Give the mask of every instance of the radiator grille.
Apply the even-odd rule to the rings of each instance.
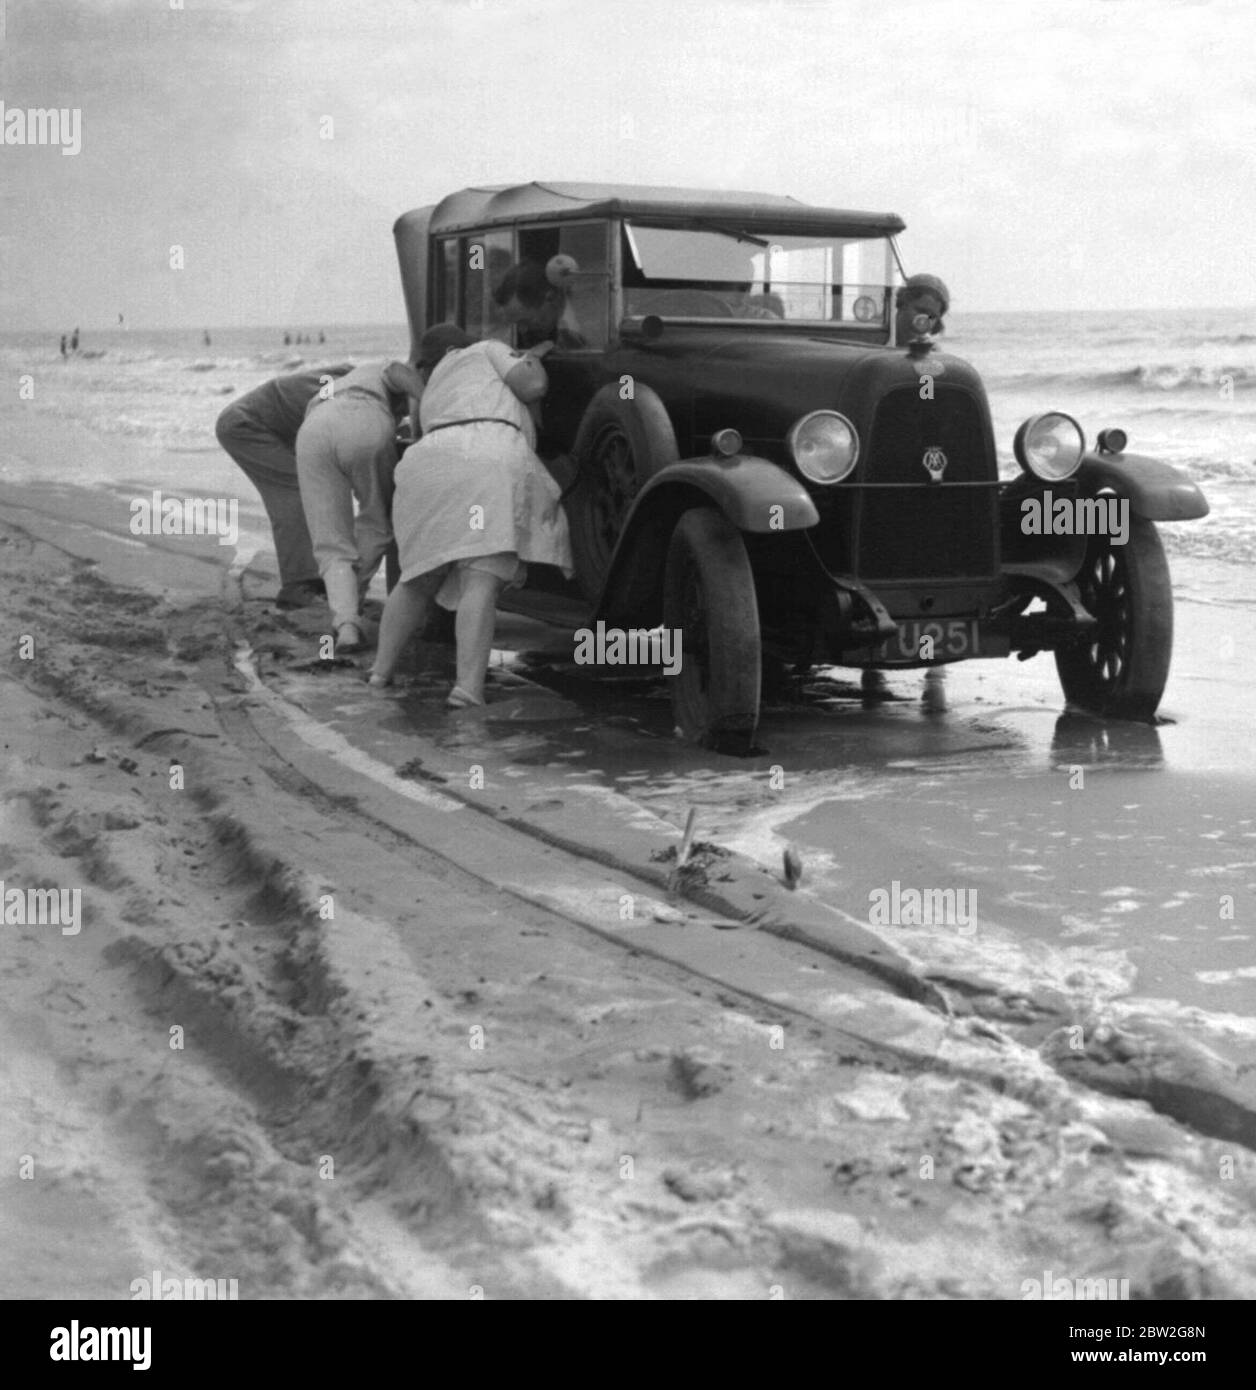
[[[877,409],[859,479],[865,484],[906,483],[914,486],[893,488],[859,487],[856,505],[856,574],[872,581],[987,577],[997,568],[997,489],[993,487],[954,487],[954,483],[995,482],[998,466],[987,441],[980,404],[967,392],[936,385],[934,400],[921,400],[917,389],[903,387],[887,394]],[[947,460],[942,483],[932,483],[922,461],[930,449],[941,449]]]

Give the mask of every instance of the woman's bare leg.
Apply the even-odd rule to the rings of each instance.
[[[457,686],[479,700],[483,700],[484,686],[495,626],[496,599],[504,581],[493,575],[473,570],[464,570],[461,579],[462,585],[455,626],[457,649],[456,662]]]
[[[388,596],[383,610],[374,666],[371,675],[385,681],[391,677],[404,649],[426,619],[432,597],[439,586],[440,573],[431,573],[397,584]]]

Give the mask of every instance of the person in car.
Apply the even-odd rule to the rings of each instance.
[[[922,273],[909,277],[899,289],[896,298],[895,342],[901,345],[926,335],[935,335],[944,331],[943,319],[949,308],[949,292],[943,281],[937,276]],[[927,316],[930,322],[922,331],[915,321],[921,315]]]
[[[493,297],[508,323],[519,325],[518,343],[521,348],[529,348],[550,341],[561,348],[578,348],[586,345],[565,291],[548,280],[545,264],[527,259],[511,267],[494,290]]]
[[[732,292],[728,298],[733,317],[745,319],[760,320],[784,319],[784,305],[779,295],[774,293],[753,290],[752,282],[743,282],[731,287]]]
[[[397,454],[395,439],[399,416],[422,394],[423,382],[415,367],[409,363],[380,361],[359,366],[337,381],[329,398],[313,398],[297,437],[295,447],[300,493],[319,571],[326,588],[338,654],[362,651],[361,599],[393,539],[389,516]]]
[[[400,579],[385,604],[371,686],[388,686],[404,648],[426,618],[432,602],[456,611],[456,682],[446,702],[454,708],[483,704],[499,591],[522,584],[528,562],[555,564],[571,577],[572,559],[566,520],[559,503],[559,490],[535,453],[535,426],[528,406],[543,397],[549,383],[541,359],[553,344],[543,342],[526,352],[492,339],[476,342],[458,326],[444,323],[426,331],[420,342],[419,365],[426,381],[420,404],[421,438],[407,450],[397,468],[393,520],[399,549]]]

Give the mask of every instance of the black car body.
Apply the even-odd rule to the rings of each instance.
[[[1173,468],[1126,452],[1118,430],[1088,453],[1075,422],[1055,411],[1026,423],[1016,444],[1023,475],[1001,482],[988,402],[979,373],[922,331],[896,343],[895,291],[904,278],[894,238],[904,227],[897,215],[810,207],[785,197],[700,190],[533,183],[464,191],[402,216],[394,227],[412,338],[439,321],[456,321],[477,336],[511,336],[492,294],[508,266],[534,260],[566,294],[566,325],[545,364],[550,376],[538,448],[563,481],[577,574],[572,582],[541,566],[509,606],[576,629],[599,621],[621,630],[674,626],[684,634],[685,663],[674,684],[677,721],[687,735],[714,745],[746,745],[755,732],[763,664],[903,667],[1053,649],[1067,698],[1104,714],[1148,719],[1168,679],[1173,599],[1155,522],[1203,516],[1209,509],[1197,487]],[[1110,498],[1128,508],[1128,535],[1026,531],[1027,501],[1054,508]]]

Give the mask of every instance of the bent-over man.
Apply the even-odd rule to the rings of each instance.
[[[308,407],[327,378],[339,379],[352,369],[348,363],[277,377],[246,393],[221,412],[215,432],[221,446],[256,486],[267,512],[275,542],[281,585],[276,600],[278,608],[298,608],[312,603],[324,593],[300,496],[294,443]]]

